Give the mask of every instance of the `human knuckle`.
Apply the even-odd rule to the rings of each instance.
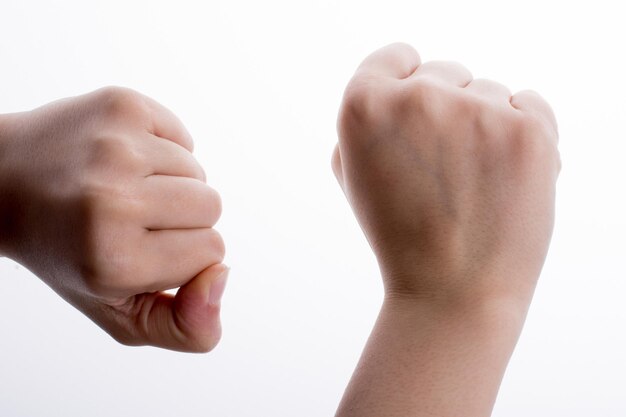
[[[516,156],[523,161],[540,161],[553,160],[556,165],[559,159],[556,143],[553,139],[551,130],[547,122],[537,115],[531,114],[521,114],[517,117],[512,119],[511,126],[510,143]]]
[[[100,97],[105,101],[109,102],[114,105],[135,105],[143,102],[139,93],[129,88],[116,86],[108,86],[100,90]]]
[[[407,91],[411,98],[429,98],[433,95],[438,93],[439,89],[439,85],[437,81],[436,81],[430,77],[422,76],[424,77],[417,77],[407,83],[408,88]]]
[[[149,111],[147,104],[140,93],[128,88],[114,86],[110,86],[99,90],[97,97],[105,116],[117,118],[121,116],[127,119],[145,116]]]
[[[432,61],[435,65],[439,66],[444,70],[456,73],[463,73],[468,76],[469,79],[473,78],[469,69],[465,65],[458,61],[452,60],[442,60],[438,61]]]
[[[527,98],[531,98],[535,100],[543,100],[543,97],[536,90],[530,89],[525,89],[520,91],[515,95]]]
[[[400,53],[407,54],[417,54],[417,52],[413,46],[405,42],[394,42],[385,47],[394,50]]]
[[[403,86],[399,89],[397,94],[393,95],[393,99],[391,104],[392,112],[404,118],[409,117],[409,115],[421,115],[428,116],[431,110],[438,108],[438,104],[445,93],[436,82],[426,77],[419,77],[405,82]]]
[[[340,123],[349,125],[355,122],[361,123],[376,111],[376,98],[373,84],[377,82],[372,76],[364,75],[356,75],[350,82],[346,88],[343,98],[340,115]]]
[[[452,69],[458,71],[469,71],[466,66],[459,61],[455,60],[451,59],[453,60],[436,60],[432,62],[437,62],[444,67]]]
[[[490,90],[494,90],[498,91],[507,92],[510,97],[511,94],[510,89],[504,84],[500,82],[491,79],[483,78],[476,78],[471,81],[471,84],[479,84],[484,87]]]

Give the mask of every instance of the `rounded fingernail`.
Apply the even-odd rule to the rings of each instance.
[[[229,274],[230,268],[228,268],[218,276],[212,284],[210,290],[208,304],[212,306],[219,306],[222,297],[224,292],[227,280]]]

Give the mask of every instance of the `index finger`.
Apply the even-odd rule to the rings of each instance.
[[[193,153],[194,146],[192,137],[179,118],[169,109],[149,97],[144,96],[145,101],[152,113],[152,129],[151,133],[156,136],[172,141],[182,146]]]
[[[375,75],[399,79],[404,79],[411,75],[421,63],[420,57],[416,50],[408,44],[402,43],[394,43],[377,50],[364,59],[364,60],[358,68],[355,74]]]

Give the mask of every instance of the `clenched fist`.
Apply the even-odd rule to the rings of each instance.
[[[396,44],[374,52],[361,65],[346,89],[338,120],[339,142],[333,157],[334,171],[378,260],[384,279],[387,297],[403,297],[430,300],[456,306],[480,303],[485,300],[508,300],[525,308],[530,300],[547,251],[553,226],[555,185],[560,168],[557,127],[550,106],[535,92],[523,91],[513,95],[504,85],[484,79],[474,79],[466,68],[454,62],[421,62],[417,52],[407,45]]]
[[[189,133],[172,113],[154,101],[130,89],[106,88],[83,96],[62,100],[29,112],[0,116],[0,253],[15,259],[36,274],[65,299],[83,312],[120,342],[131,345],[151,345],[182,351],[202,352],[212,349],[220,338],[219,303],[228,269],[223,265],[224,247],[221,237],[213,228],[220,215],[221,205],[218,193],[207,185],[204,172],[192,155],[193,143]],[[162,291],[180,287],[175,297]]]

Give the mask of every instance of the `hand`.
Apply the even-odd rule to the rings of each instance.
[[[505,86],[489,80],[475,79],[465,67],[453,62],[429,62],[421,64],[418,54],[408,45],[395,44],[373,53],[361,64],[346,90],[338,121],[339,143],[333,156],[333,169],[377,258],[383,274],[387,296],[435,300],[462,305],[493,299],[519,300],[524,307],[530,300],[547,251],[553,225],[555,184],[560,168],[557,127],[550,106],[536,93],[526,90],[513,95]]]
[[[0,238],[2,251],[34,272],[60,295],[84,313],[120,342],[129,345],[152,345],[180,351],[204,352],[213,349],[220,337],[219,303],[228,270],[223,264],[224,246],[221,237],[213,228],[221,213],[220,196],[206,184],[204,171],[192,155],[193,140],[179,120],[169,111],[151,99],[127,89],[107,88],[83,96],[58,101],[29,112],[3,116],[0,161]],[[161,291],[180,287],[175,297]]]
[[[420,63],[419,55],[408,45],[395,44],[373,53],[361,64],[346,90],[338,121],[339,143],[333,157],[333,169],[378,259],[387,293],[374,329],[336,415],[340,417],[445,416],[483,417],[490,415],[504,371],[520,333],[547,250],[553,225],[555,185],[560,166],[556,123],[549,105],[535,93],[526,91],[512,95],[505,86],[488,80],[473,80],[469,71],[457,63],[441,62]]]

